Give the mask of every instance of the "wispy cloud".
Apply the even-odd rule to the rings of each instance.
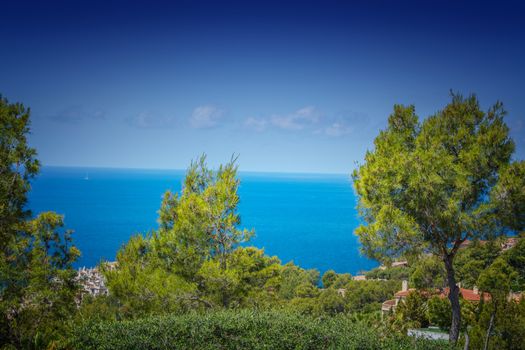
[[[328,136],[334,137],[338,137],[349,134],[353,131],[352,127],[343,123],[339,122],[335,122],[325,127],[323,131]]]
[[[246,128],[252,129],[259,132],[263,131],[267,128],[268,124],[268,120],[267,120],[263,118],[247,117],[249,118],[246,118],[243,124]]]
[[[316,133],[325,135],[331,137],[339,137],[366,130],[370,127],[370,119],[367,114],[353,111],[343,111],[330,118],[326,118],[322,126]]]
[[[275,114],[266,118],[260,118],[250,117],[245,119],[243,125],[245,127],[260,132],[271,128],[292,131],[299,131],[308,132],[318,135],[324,135],[330,137],[339,137],[347,135],[368,127],[369,119],[367,113],[362,113],[350,111],[346,111],[339,113],[334,116],[327,116],[313,106],[306,106],[291,113],[282,115]]]
[[[218,125],[224,114],[222,110],[216,107],[207,105],[209,106],[202,106],[196,107],[193,111],[189,121],[191,127],[200,129],[211,128],[215,127]]]
[[[287,115],[273,115],[270,119],[271,124],[276,127],[287,130],[302,130],[312,126],[318,122],[320,118],[321,114],[315,107],[311,106],[307,106]]]
[[[246,118],[243,124],[246,127],[258,131],[262,131],[271,127],[274,128],[291,131],[296,131],[310,129],[320,121],[322,113],[313,106],[306,106],[291,113],[282,115],[280,114],[275,114],[267,118],[258,118],[252,117]]]
[[[144,129],[173,128],[176,124],[176,119],[173,117],[167,117],[159,113],[148,111],[143,111],[132,117],[126,119],[126,122],[130,125],[137,128]]]
[[[66,108],[60,111],[55,114],[48,116],[51,120],[62,123],[78,123],[85,120],[102,120],[106,119],[105,111],[99,110],[86,110],[83,106],[79,105],[74,105]]]

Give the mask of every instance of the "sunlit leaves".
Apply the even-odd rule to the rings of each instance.
[[[22,348],[41,348],[58,340],[65,332],[67,320],[74,314],[76,307],[75,301],[78,291],[78,287],[74,279],[76,273],[71,264],[80,256],[79,250],[72,245],[72,232],[63,229],[63,217],[52,212],[42,213],[34,218],[30,218],[30,212],[26,207],[30,181],[38,172],[39,166],[35,149],[28,146],[27,137],[29,130],[29,110],[20,104],[9,104],[7,100],[0,96],[0,347],[9,344]]]
[[[364,250],[372,257],[398,256],[408,250],[407,246],[429,245],[437,254],[451,248],[453,243],[459,240],[501,233],[501,224],[511,224],[509,220],[496,220],[495,213],[504,213],[515,222],[522,220],[524,208],[519,199],[524,187],[519,162],[509,166],[514,144],[508,135],[508,128],[503,121],[504,111],[500,102],[484,113],[481,109],[475,96],[463,97],[453,94],[451,103],[434,115],[420,122],[413,107],[395,106],[386,130],[380,132],[375,141],[374,150],[367,153],[364,164],[354,172],[355,188],[359,198],[359,211],[367,223],[356,230],[364,245]],[[506,200],[512,197],[515,201]]]

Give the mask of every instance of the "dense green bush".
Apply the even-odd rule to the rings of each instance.
[[[76,329],[72,343],[73,347],[80,349],[127,349],[299,349],[447,349],[449,345],[441,342],[418,340],[402,336],[384,336],[379,330],[369,327],[364,323],[343,315],[325,318],[315,318],[297,314],[278,311],[231,310],[203,314],[193,313],[160,317],[152,317],[131,321],[90,323]]]
[[[378,279],[395,280],[400,281],[409,279],[409,276],[412,270],[412,268],[401,266],[396,267],[389,267],[384,269],[376,268],[372,270],[365,273],[366,279]]]

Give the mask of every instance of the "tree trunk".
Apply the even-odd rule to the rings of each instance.
[[[456,344],[458,340],[459,336],[461,320],[461,316],[459,298],[459,289],[456,283],[455,276],[455,272],[453,266],[453,256],[447,254],[444,259],[447,275],[447,280],[449,289],[449,293],[448,297],[450,301],[452,310],[452,321],[449,336],[449,341],[454,344]]]
[[[495,310],[494,310],[491,315],[489,323],[489,327],[488,327],[485,339],[484,346],[484,350],[486,350],[488,349],[490,334],[492,330],[494,322],[495,312]]]

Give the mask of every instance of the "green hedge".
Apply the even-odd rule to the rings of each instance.
[[[74,347],[80,349],[109,349],[113,350],[124,349],[295,349],[443,349],[449,348],[447,343],[418,340],[406,337],[381,337],[378,331],[343,316],[323,319],[318,319],[285,312],[271,311],[259,312],[252,310],[236,310],[200,314],[196,313],[148,318],[130,321],[94,323],[86,324],[76,329],[72,342]]]

